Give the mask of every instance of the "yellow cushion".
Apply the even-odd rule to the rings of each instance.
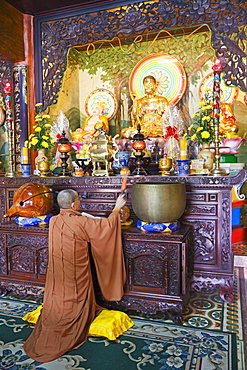
[[[120,311],[110,310],[103,310],[93,321],[90,326],[88,336],[102,336],[107,338],[111,340],[114,340],[124,332],[134,325],[134,322],[130,319],[128,315]],[[43,305],[41,305],[33,311],[26,314],[22,319],[31,323],[35,324],[37,321],[42,309]]]
[[[41,310],[43,306],[44,305],[41,305],[38,307],[33,311],[28,313],[22,318],[24,321],[29,321],[27,322],[34,323],[34,325],[37,321],[40,314]]]
[[[111,340],[114,340],[124,332],[134,325],[134,322],[130,319],[128,315],[122,312],[113,310],[103,310],[93,321],[90,326],[88,336],[102,336],[107,338]]]

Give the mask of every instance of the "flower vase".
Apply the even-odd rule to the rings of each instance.
[[[202,159],[204,160],[204,164],[203,165],[204,169],[206,169],[210,170],[213,168],[214,158],[214,153],[209,149],[209,145],[211,144],[204,143],[203,142],[202,147],[201,151],[198,154],[198,159]]]
[[[48,159],[45,153],[45,148],[42,148],[38,150],[38,154],[35,159],[35,166],[34,175],[40,176],[40,172],[38,168],[38,162],[48,162]]]

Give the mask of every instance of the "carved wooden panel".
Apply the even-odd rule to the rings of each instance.
[[[214,202],[214,203],[218,201],[218,193],[216,192],[212,193],[209,191],[207,192],[198,190],[195,192],[187,192],[186,197],[187,197],[187,201],[191,202]]]
[[[217,213],[217,205],[195,205],[187,204],[186,209],[186,213],[188,213],[191,215],[216,215]]]
[[[38,271],[37,271],[39,276],[41,275],[45,276],[46,272],[47,265],[48,261],[48,249],[46,245],[44,248],[38,249],[37,254],[37,265]]]
[[[182,279],[181,272],[182,268],[181,264],[182,252],[182,243],[178,245],[173,244],[169,245],[169,259],[168,263],[169,273],[168,280],[169,286],[168,293],[172,295],[178,295],[182,293],[181,290],[181,286],[180,284]]]
[[[20,274],[21,275],[27,274],[34,275],[35,273],[35,254],[33,250],[29,247],[19,244],[8,248],[8,252],[9,272],[12,274],[16,274],[16,272]]]
[[[40,275],[45,275],[46,268],[47,262],[47,236],[31,235],[25,233],[21,234],[6,234],[6,241],[8,253],[8,268],[10,274],[24,276],[37,277]]]
[[[133,259],[133,285],[148,286],[159,287],[163,287],[163,265],[162,261],[154,256],[146,255],[141,255]],[[154,268],[155,265],[155,270]]]
[[[0,191],[0,210],[1,216],[5,214],[6,211],[4,210],[6,209],[5,206],[5,189],[1,188]]]
[[[182,258],[182,239],[180,234],[180,241],[177,242],[167,235],[163,235],[159,234],[152,236],[149,233],[149,238],[154,239],[155,236],[157,240],[149,241],[141,238],[137,231],[135,235],[128,233],[124,233],[124,250],[128,274],[127,275],[127,283],[128,291],[146,291],[167,294],[177,296],[181,293],[181,280]],[[191,247],[188,247],[188,251],[185,253],[189,253]],[[132,240],[136,238],[138,240]],[[149,286],[150,290],[147,289]]]
[[[9,281],[5,279],[1,279],[0,284],[0,291],[3,290],[3,292],[9,291],[14,293],[20,296],[34,295],[35,296],[35,300],[40,300],[41,304],[43,302],[44,288],[44,287],[41,282],[34,283],[28,282],[21,282],[18,277],[18,279]]]
[[[129,289],[133,289],[133,285],[136,286],[156,287],[163,288],[164,285],[163,280],[163,274],[164,268],[167,264],[167,259],[168,255],[167,251],[167,247],[158,244],[154,244],[143,241],[134,242],[129,240],[125,239],[124,246],[125,255],[128,268],[129,272],[128,277],[127,284],[129,284]]]
[[[7,273],[7,261],[5,245],[5,236],[4,234],[0,234],[0,274],[6,275]]]
[[[224,191],[223,193],[222,191],[222,210],[221,233],[220,237],[221,249],[221,254],[219,258],[221,262],[221,268],[227,269],[230,265],[231,261],[231,253],[232,255],[231,246],[232,233],[231,222],[231,212],[229,212],[229,209],[231,209],[231,199],[228,192]]]
[[[188,299],[190,277],[192,276],[191,261],[187,260],[193,256],[192,239],[192,228],[182,224],[180,231],[170,234],[152,233],[140,234],[136,228],[126,228],[123,234],[124,246],[124,253],[126,262],[127,274],[127,280],[125,289],[125,293],[121,301],[117,302],[106,302],[98,291],[97,296],[98,303],[108,308],[124,310],[130,313],[136,312],[146,315],[153,315],[156,317],[171,317],[173,321],[180,322],[182,310],[184,305]]]
[[[194,235],[194,260],[195,264],[216,264],[216,247],[215,249],[216,241],[216,223],[214,220],[210,220],[204,219],[200,220],[196,219],[190,219],[190,223],[193,225]]]

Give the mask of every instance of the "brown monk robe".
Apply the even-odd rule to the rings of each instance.
[[[95,219],[84,216],[72,209],[61,209],[60,214],[51,218],[49,229],[49,257],[47,270],[43,309],[32,333],[23,346],[28,357],[40,362],[46,362],[56,359],[66,352],[80,347],[87,339],[87,334],[91,323],[101,310],[96,304],[89,259],[88,243],[90,243],[98,279],[102,293],[106,299],[115,301],[120,300],[123,294],[123,286],[126,277],[122,250],[120,216],[118,210],[114,210],[107,218]]]

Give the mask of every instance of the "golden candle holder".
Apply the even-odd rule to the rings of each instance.
[[[214,135],[215,133],[214,140],[214,146],[210,148],[214,149],[214,167],[210,170],[209,175],[214,176],[225,176],[226,174],[226,173],[225,169],[221,168],[220,165],[220,160],[221,156],[220,154],[220,150],[219,129],[219,125],[217,121],[216,122],[214,125]]]

